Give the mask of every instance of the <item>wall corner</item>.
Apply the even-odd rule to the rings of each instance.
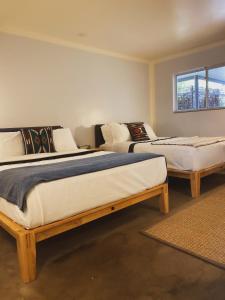
[[[156,128],[155,111],[155,100],[156,102],[155,95],[155,64],[152,62],[150,62],[149,65],[149,98],[150,116],[150,123],[153,129],[155,130]]]

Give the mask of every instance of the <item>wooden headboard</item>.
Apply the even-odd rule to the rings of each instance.
[[[23,127],[7,128],[0,128],[0,132],[13,132],[20,131],[22,129],[29,129],[33,128],[40,129],[38,128],[49,127],[47,126],[34,126],[30,127]],[[54,129],[59,129],[63,127],[59,125],[58,125],[54,126],[50,126]]]

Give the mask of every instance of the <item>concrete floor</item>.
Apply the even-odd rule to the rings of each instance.
[[[157,300],[182,299],[195,300],[208,299],[225,300],[225,271],[203,261],[153,240],[140,233],[145,228],[163,219],[157,208],[157,198],[134,206],[101,219],[74,230],[38,244],[38,279],[27,286],[19,281],[15,242],[7,233],[0,229],[0,300],[37,300],[44,299],[49,300],[92,299],[101,300],[152,299]],[[190,198],[188,184],[185,180],[170,180],[170,196],[171,210],[177,210],[190,201],[195,201]],[[203,197],[213,197],[220,190],[225,188],[225,175],[213,175],[203,180]]]

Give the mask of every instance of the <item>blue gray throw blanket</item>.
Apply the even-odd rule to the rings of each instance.
[[[136,154],[132,153],[114,153],[98,156],[85,158],[61,162],[50,164],[20,167],[0,171],[0,196],[9,202],[18,206],[23,212],[26,207],[26,197],[29,191],[37,184],[80,175],[104,170],[139,162],[162,156],[160,155],[149,153],[140,153]]]

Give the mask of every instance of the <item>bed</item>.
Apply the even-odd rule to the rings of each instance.
[[[102,129],[103,124],[99,124],[95,126],[95,139],[96,147],[100,147],[103,150],[119,152],[149,152],[163,154],[167,158],[168,175],[172,177],[184,178],[190,180],[191,190],[191,194],[194,199],[200,196],[201,184],[201,178],[225,169],[225,137],[222,137],[215,141],[216,138],[201,138],[197,137],[187,138],[172,138],[156,137],[149,142],[145,142],[135,143],[131,140],[113,143],[106,143],[102,133]],[[198,147],[191,146],[190,141],[197,141],[200,146]],[[180,145],[175,145],[173,141],[179,141]],[[186,146],[184,140],[190,142]],[[184,145],[180,142],[183,141]],[[201,146],[199,141],[201,141]]]
[[[169,210],[168,198],[167,171],[164,156],[145,157],[140,159],[135,156],[136,161],[117,165],[117,157],[111,152],[77,149],[73,152],[53,153],[43,153],[30,155],[16,156],[9,159],[0,161],[0,188],[1,192],[0,203],[0,226],[8,232],[16,239],[21,278],[26,284],[36,278],[36,243],[94,220],[150,198],[160,195],[160,211],[167,214]],[[45,181],[41,181],[25,193],[25,205],[20,205],[12,202],[14,198],[2,198],[2,186],[7,184],[8,177],[15,176],[16,183],[10,183],[12,188],[17,192],[21,182],[28,182],[32,176],[28,175],[41,170],[45,171],[49,169],[48,173],[53,176],[52,170],[58,166],[64,172],[70,170],[72,164],[78,165],[81,173],[81,165],[85,167],[98,162],[98,168],[103,161],[107,166],[97,170],[86,172],[81,175],[62,177]],[[0,129],[0,132],[7,132],[18,131],[18,127],[11,129]],[[9,194],[6,188],[7,195],[14,195],[12,190]],[[55,130],[60,126],[54,126]]]

